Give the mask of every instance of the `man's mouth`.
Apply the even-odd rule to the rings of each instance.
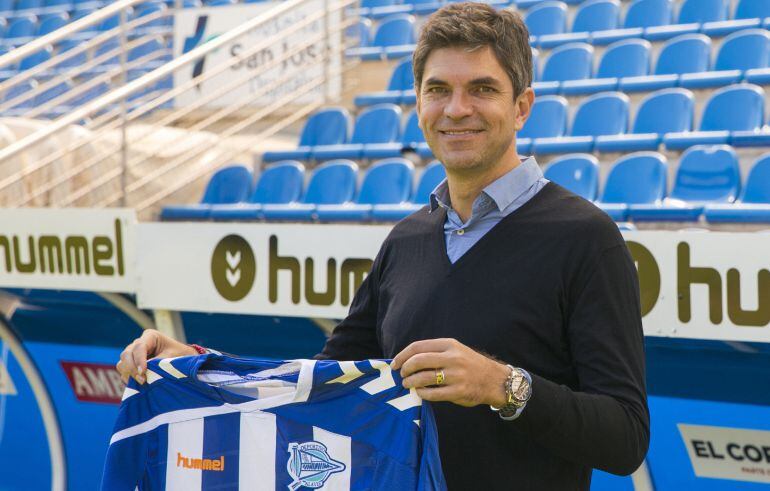
[[[453,136],[470,135],[479,133],[483,130],[439,130],[440,133],[446,135]]]

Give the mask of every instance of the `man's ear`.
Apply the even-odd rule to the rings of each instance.
[[[517,112],[515,120],[515,130],[518,131],[522,129],[525,123],[530,116],[535,97],[534,90],[529,86],[517,99],[515,102]]]

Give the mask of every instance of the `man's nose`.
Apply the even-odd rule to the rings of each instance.
[[[465,91],[459,90],[453,91],[450,99],[444,109],[444,114],[451,119],[456,120],[472,115],[473,109],[469,96]]]

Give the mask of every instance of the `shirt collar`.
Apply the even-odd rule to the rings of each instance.
[[[504,210],[536,182],[544,177],[543,173],[533,156],[524,159],[519,165],[488,185],[482,190],[495,204],[500,212]],[[430,196],[430,212],[434,211],[438,206],[449,209],[451,205],[447,182],[445,178],[432,192]]]

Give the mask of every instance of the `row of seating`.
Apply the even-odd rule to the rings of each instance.
[[[413,193],[412,188],[414,168],[411,162],[401,158],[378,161],[365,172],[358,194],[356,188],[357,164],[348,160],[336,160],[322,164],[314,170],[303,194],[305,167],[297,161],[282,161],[266,168],[252,190],[252,172],[243,166],[233,166],[217,172],[210,181],[199,205],[165,207],[160,215],[163,220],[214,220],[365,221],[370,220],[397,221],[428,203],[430,192],[446,177],[443,168],[436,160],[426,167]],[[738,159],[734,149],[726,145],[709,146],[698,145],[682,154],[671,193],[667,196],[667,162],[664,156],[656,152],[638,152],[621,157],[611,168],[599,201],[599,164],[594,156],[587,154],[570,154],[554,160],[544,170],[545,177],[592,201],[617,221],[697,221],[702,215],[710,222],[770,223],[770,153],[760,157],[753,166],[743,187],[741,183]]]
[[[414,165],[401,157],[376,162],[365,173],[360,188],[356,194],[358,166],[350,160],[336,160],[319,165],[313,172],[303,194],[305,169],[301,163],[294,161],[283,161],[266,168],[253,188],[252,172],[244,166],[232,166],[219,171],[210,179],[200,205],[164,207],[161,213],[161,220],[278,220],[301,221],[359,221],[374,220],[397,221],[428,203],[430,193],[445,177],[444,167],[436,161],[425,168],[413,193]]]
[[[662,143],[667,150],[682,150],[697,144],[731,144],[737,146],[770,146],[770,129],[765,125],[765,96],[763,88],[749,84],[736,84],[717,90],[706,102],[698,129],[694,131],[695,96],[689,90],[681,88],[662,89],[647,96],[639,104],[633,124],[629,124],[630,100],[625,94],[618,92],[604,92],[588,97],[579,104],[572,120],[568,125],[568,101],[560,96],[536,97],[529,119],[517,135],[517,150],[523,154],[543,154],[585,152],[622,152],[658,149]],[[371,106],[362,111],[356,121],[352,137],[348,140],[352,119],[346,109],[327,108],[316,113],[307,120],[300,137],[299,146],[293,150],[266,152],[262,159],[268,162],[287,159],[306,160],[381,158],[397,156],[406,151],[417,152],[422,158],[431,158],[432,154],[426,143],[414,109],[409,115],[401,131],[401,107],[388,103]]]
[[[638,152],[620,158],[612,167],[607,177],[601,198],[594,203],[617,221],[698,221],[702,215],[708,222],[770,223],[770,153],[760,157],[752,167],[744,186],[741,185],[738,159],[734,150],[726,145],[693,147],[682,154],[670,195],[666,196],[667,184],[667,165],[665,157],[656,152]],[[599,197],[598,161],[590,154],[571,154],[552,161],[545,170],[545,177],[592,201]]]
[[[620,6],[617,0],[588,0],[578,7],[571,33],[566,32],[567,7],[563,2],[548,1],[539,3],[525,14],[525,21],[531,34],[530,41],[531,46],[547,49],[570,43],[581,42],[597,45],[606,45],[625,39],[638,38],[653,41],[665,40],[684,34],[700,33],[711,36],[723,36],[745,29],[770,27],[770,3],[763,0],[740,0],[733,19],[726,19],[730,0],[685,0],[679,15],[680,24],[671,24],[673,17],[673,6],[671,0],[634,0],[628,8],[621,28],[617,28],[619,21]],[[349,49],[346,54],[366,60],[393,59],[412,53],[416,39],[416,18],[409,13],[398,13],[382,19],[377,26],[373,36],[369,39],[367,24],[363,24],[361,46]],[[389,14],[399,9],[397,4],[376,7]],[[387,3],[392,0],[374,0]]]
[[[618,90],[628,93],[654,90],[676,86],[695,89],[723,86],[743,81],[763,85],[770,84],[770,31],[762,29],[749,29],[729,35],[720,48],[712,66],[710,61],[711,39],[701,34],[685,34],[665,43],[657,58],[654,72],[650,74],[651,47],[649,42],[641,39],[618,41],[607,48],[595,72],[593,69],[593,47],[584,43],[574,43],[554,49],[545,62],[542,72],[538,69],[538,52],[533,49],[534,89],[538,95],[562,94],[572,96],[611,90]],[[382,103],[413,105],[416,101],[412,63],[411,58],[405,58],[394,67],[386,91],[360,94],[353,101],[359,107]]]
[[[599,45],[605,45],[622,39],[635,38],[644,38],[651,41],[663,40],[683,34],[701,33],[713,36],[723,36],[739,30],[764,26],[770,15],[770,4],[763,0],[739,0],[733,18],[729,17],[730,0],[684,0],[674,21],[674,3],[669,0],[635,0],[629,6],[621,23],[621,4],[616,0],[589,0],[578,6],[570,31],[567,30],[568,9],[565,3],[557,1],[540,2],[525,13],[525,21],[533,37],[532,44],[542,48],[549,48],[571,42],[579,41]]]

